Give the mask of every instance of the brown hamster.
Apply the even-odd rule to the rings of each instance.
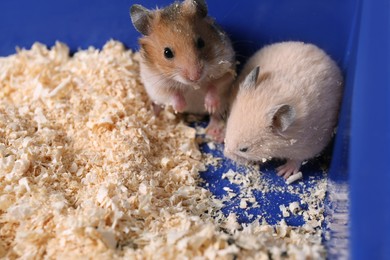
[[[235,76],[235,54],[231,43],[225,32],[215,23],[213,19],[207,16],[208,10],[204,0],[186,0],[182,2],[176,2],[162,9],[149,10],[139,5],[133,5],[130,10],[131,19],[134,26],[144,36],[139,40],[141,57],[140,71],[142,81],[149,96],[154,104],[154,108],[168,105],[172,105],[175,111],[196,114],[211,114],[211,119],[208,127],[207,133],[219,141],[223,140],[223,129],[222,118],[227,109],[231,86]]]
[[[300,42],[283,42],[266,46],[253,55],[245,66],[238,80],[238,91],[233,103],[227,122],[224,153],[228,157],[239,162],[250,161],[259,161],[271,158],[282,158],[287,159],[286,163],[277,169],[278,175],[286,178],[299,171],[302,161],[312,158],[321,152],[330,140],[337,122],[338,114],[343,87],[343,80],[341,72],[338,66],[324,51],[313,45]]]

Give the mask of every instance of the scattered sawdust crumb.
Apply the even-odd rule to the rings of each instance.
[[[289,211],[284,205],[280,205],[279,207],[282,213],[282,216],[285,218],[290,216],[290,212]]]
[[[302,179],[303,175],[302,177],[302,172],[299,171],[298,173],[292,175],[288,178],[286,179],[286,183],[289,184],[290,184],[300,179]]]
[[[300,209],[300,206],[298,202],[296,201],[293,202],[289,204],[289,209],[292,214],[297,214]]]
[[[214,150],[216,149],[215,143],[213,142],[208,142],[207,144],[209,148],[209,149]]]

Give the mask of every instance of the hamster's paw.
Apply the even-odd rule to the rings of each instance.
[[[219,109],[220,103],[220,99],[217,92],[215,87],[211,86],[208,90],[205,97],[205,108],[209,114],[215,114]]]
[[[155,116],[157,117],[164,108],[164,106],[163,105],[159,105],[153,102],[152,104],[152,108]]]
[[[276,168],[278,177],[279,176],[281,176],[285,179],[289,178],[290,176],[299,172],[300,167],[303,161],[297,160],[288,159],[285,164]]]
[[[214,117],[211,117],[210,121],[206,129],[206,135],[211,137],[214,141],[218,143],[222,143],[224,142],[225,134],[225,129],[224,122],[221,120]]]
[[[177,112],[184,112],[185,109],[187,104],[186,103],[185,99],[182,93],[178,92],[176,92],[173,96],[173,105],[172,103],[173,109]]]

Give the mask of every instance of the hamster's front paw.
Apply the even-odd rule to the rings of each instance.
[[[214,114],[219,110],[220,102],[220,97],[219,97],[216,89],[215,86],[210,86],[208,89],[208,90],[205,97],[205,108],[209,114]]]
[[[225,134],[225,126],[223,120],[222,120],[219,118],[213,116],[212,115],[209,123],[206,129],[206,135],[211,137],[214,141],[218,143],[222,143],[224,142]]]
[[[285,179],[289,178],[290,176],[299,172],[300,167],[303,161],[297,160],[288,159],[285,164],[276,168],[278,177],[279,176],[281,176]]]
[[[184,112],[185,109],[187,104],[186,105],[186,101],[182,93],[180,92],[176,92],[173,96],[173,105],[172,103],[173,109],[177,112]]]
[[[153,102],[152,103],[152,108],[155,116],[157,117],[164,108],[164,106],[162,105],[157,104]]]

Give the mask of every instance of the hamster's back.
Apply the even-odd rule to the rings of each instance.
[[[260,66],[260,75],[267,75],[267,80],[263,85],[260,81],[260,87],[257,89],[258,95],[264,95],[264,100],[268,100],[281,103],[293,103],[303,114],[307,114],[305,110],[313,110],[314,114],[317,110],[323,111],[327,108],[332,109],[337,108],[339,104],[342,92],[342,75],[340,70],[336,63],[322,50],[314,45],[301,42],[283,42],[267,46],[258,51],[246,64],[240,76],[239,80],[243,79],[255,66]]]
[[[239,80],[243,80],[256,66],[260,66],[260,74],[258,80],[258,84],[252,96],[256,101],[256,111],[261,114],[273,107],[277,105],[286,104],[290,105],[295,108],[296,115],[294,123],[285,134],[291,138],[304,141],[299,142],[302,146],[301,148],[297,142],[295,149],[303,151],[311,147],[307,153],[319,153],[330,139],[334,128],[337,122],[337,118],[342,92],[342,87],[343,81],[341,71],[337,65],[325,52],[314,45],[300,42],[283,42],[267,46],[258,51],[246,64],[240,76]]]

